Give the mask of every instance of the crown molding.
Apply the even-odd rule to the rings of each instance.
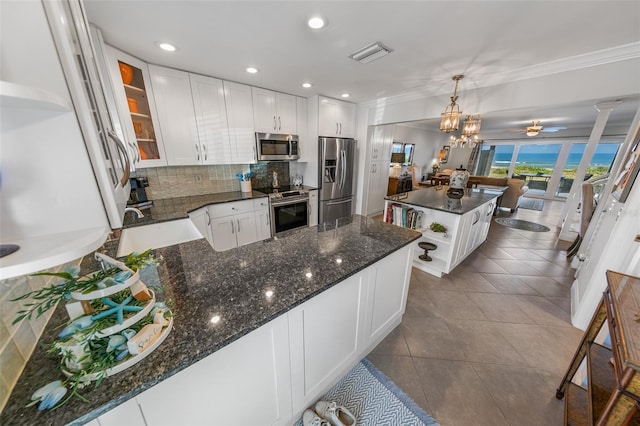
[[[535,78],[612,63],[640,58],[640,41],[569,57],[491,75],[481,81],[475,81],[475,89]],[[437,96],[450,95],[451,91],[447,89],[438,91],[427,88],[359,103],[364,107],[373,107],[381,101],[387,104],[394,104],[413,101]]]

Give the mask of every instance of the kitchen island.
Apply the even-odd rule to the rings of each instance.
[[[486,189],[466,189],[462,199],[450,199],[447,195],[448,185],[417,190],[394,196],[386,197],[384,221],[403,227],[412,227],[423,234],[421,239],[413,244],[413,266],[426,272],[439,277],[450,272],[483,242],[486,240],[494,210],[498,199],[506,188]],[[430,261],[426,261],[419,258],[425,251],[417,245],[421,242],[433,243],[437,248],[429,251]],[[418,225],[407,223],[407,213],[419,213],[421,219]],[[429,226],[434,222],[444,226],[447,232],[433,232]]]
[[[158,424],[287,424],[292,422],[400,323],[405,307],[411,263],[411,242],[420,237],[419,233],[356,215],[334,224],[305,228],[282,237],[263,241],[223,252],[214,252],[204,239],[157,249],[153,254],[161,259],[158,267],[148,269],[141,277],[147,284],[160,283],[164,287],[159,298],[168,301],[175,315],[174,329],[157,349],[137,365],[105,380],[95,389],[91,386],[81,391],[90,403],[73,398],[57,410],[38,413],[34,407],[25,407],[32,393],[42,385],[62,378],[58,359],[48,357],[40,346],[32,355],[0,417],[2,424]],[[55,340],[58,326],[67,320],[63,307],[58,307],[39,343],[49,343]],[[116,240],[107,244],[104,249],[111,254],[117,244]]]

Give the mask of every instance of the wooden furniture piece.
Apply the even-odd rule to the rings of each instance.
[[[395,177],[389,177],[387,192],[387,195],[393,195],[407,192],[412,190],[412,179],[410,174],[405,176]]]
[[[640,337],[640,278],[634,277],[611,271],[606,271],[608,287],[592,320],[556,393],[558,399],[565,397],[565,425],[635,425],[640,424]],[[602,338],[606,333],[602,326],[607,322],[610,339]],[[586,385],[579,378],[583,372],[586,364]],[[606,343],[608,339],[611,343],[611,349]]]

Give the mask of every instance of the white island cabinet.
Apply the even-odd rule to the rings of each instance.
[[[496,199],[501,195],[501,191],[474,190],[463,197],[459,204],[446,198],[446,188],[439,190],[430,188],[413,191],[403,195],[386,197],[384,216],[386,222],[405,227],[413,227],[407,223],[413,212],[419,212],[421,216],[420,222],[414,229],[422,233],[423,237],[413,243],[414,262],[413,266],[426,272],[439,277],[450,272],[486,240],[496,204]],[[421,242],[427,242],[435,244],[437,248],[428,252],[432,260],[426,261],[419,258],[425,251],[417,245]],[[447,229],[446,233],[430,231],[430,226],[433,222],[442,225]]]
[[[127,412],[139,421],[135,408],[139,408],[147,425],[169,424],[192,425],[279,425],[292,424],[301,416],[303,411],[319,398],[366,355],[400,323],[405,309],[409,283],[412,248],[406,245],[386,257],[210,355],[135,397],[135,404],[130,400],[98,418],[101,425],[103,418],[118,419]]]

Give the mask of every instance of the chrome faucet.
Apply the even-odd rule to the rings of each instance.
[[[137,218],[143,218],[144,216],[144,215],[141,210],[138,209],[133,207],[126,207],[124,210],[125,215],[128,212],[134,212],[137,216]]]

